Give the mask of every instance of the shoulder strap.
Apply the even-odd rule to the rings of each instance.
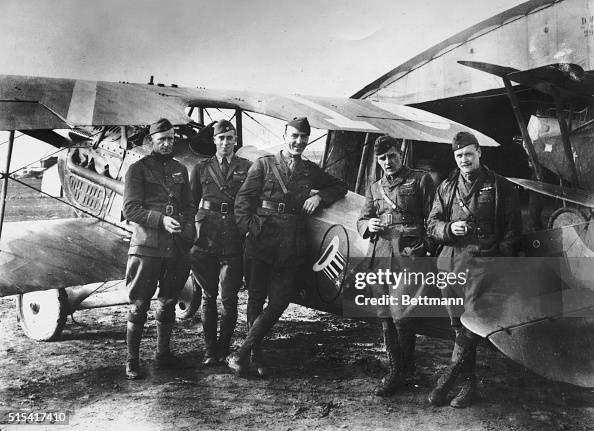
[[[380,184],[378,184],[380,191],[385,202],[389,204],[392,209],[395,210],[398,208],[398,205],[392,200],[388,197],[383,187],[380,182]]]
[[[459,204],[462,210],[469,216],[474,217],[474,215],[468,207],[468,202],[471,198],[485,182],[477,179],[472,186],[469,192],[466,197],[462,197],[458,186],[458,182],[456,182],[456,193],[459,200]]]
[[[465,212],[467,216],[474,217],[474,215],[470,210],[467,205],[465,201],[461,196],[459,190],[459,189],[456,184],[456,194],[459,200],[459,205],[461,209]]]
[[[279,183],[284,194],[286,195],[288,194],[288,190],[276,165],[274,162],[272,163],[269,162],[274,175]]]
[[[211,164],[207,164],[207,168],[213,180],[221,192],[234,201],[235,197],[228,193],[225,188],[222,184],[219,177],[218,176],[214,170]]]
[[[208,165],[207,163],[207,168],[213,180],[218,187],[222,190],[222,184],[217,174],[209,163]]]
[[[444,192],[447,190],[448,182],[452,181],[451,185],[452,189],[447,201],[445,210],[445,214],[446,222],[451,222],[451,216],[454,198],[457,194],[458,182],[457,176],[450,175],[444,182]],[[437,198],[437,192],[436,195]]]

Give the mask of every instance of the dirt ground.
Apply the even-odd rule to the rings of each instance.
[[[24,410],[29,411],[65,410],[71,413],[68,429],[154,430],[185,429],[363,429],[468,430],[594,430],[594,393],[590,390],[554,383],[531,373],[489,348],[479,348],[480,402],[471,408],[459,410],[448,407],[435,408],[427,406],[426,398],[439,371],[443,369],[449,357],[452,342],[418,337],[417,373],[414,383],[395,396],[384,399],[371,394],[384,372],[378,325],[345,319],[292,305],[264,346],[272,371],[269,379],[236,377],[226,366],[207,368],[201,365],[204,350],[199,316],[179,322],[174,334],[175,349],[187,364],[187,368],[173,371],[155,370],[152,357],[156,342],[155,323],[151,315],[142,345],[142,361],[149,375],[145,380],[130,382],[124,378],[126,306],[79,311],[74,315],[76,323],[70,319],[59,341],[46,343],[33,341],[25,337],[16,321],[13,298],[2,298],[0,304],[0,411]],[[245,316],[245,292],[242,292],[240,322],[234,343],[236,348],[246,333]],[[22,425],[10,427],[0,424],[0,429],[22,429]],[[47,429],[66,428],[53,425]]]
[[[555,383],[542,378],[511,362],[495,350],[485,347],[479,348],[478,363],[481,398],[477,405],[464,410],[428,407],[426,398],[439,373],[448,363],[452,342],[420,337],[417,344],[417,372],[413,384],[391,398],[376,398],[372,393],[385,371],[378,325],[345,319],[292,305],[266,341],[264,347],[273,375],[267,379],[235,377],[227,367],[206,368],[201,365],[204,349],[199,316],[179,322],[174,334],[174,348],[187,364],[187,368],[170,371],[155,370],[152,357],[156,342],[155,322],[151,313],[142,345],[142,359],[149,378],[131,383],[124,378],[126,306],[79,311],[68,322],[59,341],[46,343],[26,339],[16,320],[14,297],[0,299],[0,430],[23,429],[23,425],[4,425],[8,411],[69,411],[69,426],[36,426],[31,429],[126,430],[261,429],[278,430],[313,429],[492,430],[594,430],[594,394],[592,390]],[[39,212],[38,197],[20,189],[11,203],[15,217],[64,217],[66,211],[53,203],[45,202],[46,214]],[[241,292],[239,325],[233,342],[236,348],[246,335],[245,312],[246,294]]]

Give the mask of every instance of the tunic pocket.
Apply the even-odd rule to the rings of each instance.
[[[136,246],[140,246],[152,248],[158,248],[158,230],[140,225],[136,224],[134,228],[130,244],[131,247]]]

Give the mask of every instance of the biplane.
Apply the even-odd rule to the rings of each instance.
[[[205,125],[209,116],[217,114],[233,119],[237,127],[239,154],[252,159],[274,148],[281,136],[271,143],[264,123],[306,115],[318,134],[308,148],[309,154],[329,172],[345,180],[351,189],[346,198],[310,218],[309,229],[310,254],[318,277],[310,270],[297,301],[309,307],[342,314],[342,283],[349,259],[364,256],[368,243],[358,235],[355,226],[367,182],[376,180],[375,161],[371,148],[376,135],[387,133],[401,139],[410,155],[413,142],[448,143],[457,132],[470,129],[450,120],[413,108],[386,103],[361,100],[290,95],[286,96],[237,91],[216,91],[200,88],[183,88],[172,85],[121,83],[18,76],[0,76],[0,130],[10,131],[0,213],[2,218],[9,179],[18,181],[10,171],[10,158],[16,130],[60,148],[58,167],[62,200],[75,209],[78,218],[2,223],[0,256],[3,278],[0,282],[0,296],[17,295],[17,314],[24,332],[36,340],[51,340],[59,336],[68,315],[76,310],[128,303],[122,283],[131,228],[122,217],[123,179],[129,165],[151,152],[145,142],[146,126],[164,116],[176,125],[175,157],[190,170],[199,161],[214,154],[211,129]],[[189,278],[178,305],[181,317],[193,315],[198,306],[201,292],[198,279]],[[476,132],[482,146],[498,146],[495,140]],[[347,256],[340,269],[334,268],[336,256]],[[255,132],[248,124],[260,126],[260,133]]]
[[[519,274],[508,286],[510,290],[483,314],[465,313],[463,324],[488,339],[508,357],[549,378],[584,386],[594,386],[594,297],[591,268],[592,240],[589,176],[591,156],[586,142],[591,124],[584,109],[591,97],[572,97],[589,87],[588,50],[576,35],[591,39],[594,23],[582,0],[549,1],[532,0],[476,25],[417,56],[365,87],[350,99],[213,90],[149,84],[138,84],[0,75],[0,130],[11,131],[0,211],[0,256],[4,276],[0,284],[0,296],[17,295],[17,313],[26,335],[41,340],[58,338],[67,316],[75,310],[127,303],[122,284],[130,231],[121,214],[123,178],[129,165],[150,152],[144,138],[146,125],[164,116],[176,125],[175,157],[189,168],[214,152],[207,122],[215,114],[232,118],[238,129],[239,155],[252,159],[275,148],[271,132],[254,133],[252,127],[266,128],[267,120],[307,116],[316,132],[306,155],[349,185],[347,197],[309,218],[308,237],[311,261],[296,301],[305,306],[344,315],[344,290],[352,273],[352,262],[365,255],[368,243],[354,229],[365,189],[378,175],[371,145],[377,135],[385,132],[401,140],[406,165],[427,169],[438,179],[453,164],[448,144],[457,131],[471,131],[479,138],[487,163],[519,184],[556,197],[563,203],[551,216],[548,227],[525,234],[526,256],[548,257],[563,270],[552,288],[536,296],[520,294],[528,284],[547,284],[547,273]],[[6,190],[10,179],[10,154],[16,130],[60,148],[58,168],[63,202],[76,208],[77,218],[31,222],[2,223]],[[191,316],[199,304],[200,281],[189,278],[179,303],[181,316]],[[449,337],[448,323],[438,318],[420,326],[419,333]],[[538,179],[539,168],[557,176],[558,184]],[[581,66],[551,66],[547,64],[571,60]],[[457,62],[462,61],[478,69],[492,73],[482,74]],[[524,128],[528,114],[538,124]],[[535,178],[529,180],[529,166],[534,166]],[[518,135],[527,151],[517,144]]]
[[[530,0],[479,23],[447,39],[388,72],[356,93],[354,98],[402,104],[415,107],[461,122],[496,139],[501,145],[497,152],[484,151],[486,163],[526,190],[524,250],[527,256],[552,258],[551,265],[558,265],[563,274],[555,289],[528,301],[519,299],[514,294],[489,316],[464,315],[463,321],[465,325],[489,339],[511,358],[546,376],[584,386],[594,386],[594,275],[592,261],[594,245],[592,212],[594,208],[594,153],[591,143],[594,131],[593,107],[594,85],[594,17],[588,0]],[[521,290],[533,284],[534,280],[518,286]],[[511,317],[509,309],[516,310]]]

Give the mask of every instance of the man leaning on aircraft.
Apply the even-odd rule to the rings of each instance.
[[[186,255],[194,235],[193,212],[187,169],[172,158],[174,131],[172,124],[166,119],[161,119],[149,127],[149,137],[152,147],[152,153],[131,165],[127,172],[125,180],[123,213],[125,218],[134,224],[126,271],[126,281],[131,307],[128,316],[126,341],[127,345],[126,375],[128,379],[142,378],[139,363],[139,350],[143,329],[152,297],[159,286],[158,307],[156,312],[157,342],[156,367],[171,367],[179,364],[179,360],[170,351],[170,338],[175,319],[175,307],[178,295],[185,283],[189,274],[189,265]]]
[[[389,136],[385,135],[377,138],[374,147],[376,158],[384,174],[380,180],[371,184],[366,193],[365,204],[361,211],[357,224],[358,231],[365,238],[372,238],[368,255],[373,257],[376,267],[388,266],[393,271],[402,271],[406,268],[410,269],[413,261],[416,267],[428,263],[427,258],[414,261],[410,257],[417,256],[425,257],[427,250],[425,235],[425,221],[431,208],[435,191],[435,186],[430,174],[403,166],[397,140]],[[391,317],[382,319],[382,332],[389,363],[389,371],[375,391],[377,396],[391,396],[403,385],[405,380],[412,372],[414,365],[415,332],[412,319],[409,314],[410,307],[391,307],[390,311]],[[413,296],[423,286],[409,285]]]
[[[284,136],[285,148],[277,154],[261,157],[249,169],[247,178],[237,195],[235,203],[235,213],[239,228],[243,233],[247,233],[245,255],[246,281],[249,295],[247,313],[249,331],[245,340],[235,356],[230,357],[229,366],[241,375],[247,371],[251,351],[259,374],[266,374],[260,349],[261,340],[275,324],[296,294],[296,281],[299,270],[306,260],[306,243],[305,216],[313,213],[318,207],[327,206],[344,196],[348,190],[344,182],[328,174],[313,162],[303,160],[301,156],[307,145],[311,129],[307,118],[295,118],[286,124]],[[268,297],[267,308],[262,308]]]
[[[442,295],[447,298],[464,298],[464,309],[446,306],[456,335],[451,364],[440,378],[429,396],[429,402],[434,405],[441,405],[446,403],[448,393],[453,387],[458,376],[462,376],[463,380],[460,391],[450,402],[451,407],[465,407],[473,403],[476,396],[476,349],[479,336],[462,326],[459,318],[463,311],[473,310],[476,300],[488,289],[489,271],[493,269],[486,266],[480,257],[516,256],[518,242],[522,229],[520,206],[517,192],[509,181],[489,169],[480,162],[481,150],[475,136],[467,132],[459,132],[453,139],[452,147],[458,168],[439,186],[428,221],[428,234],[443,247],[437,259],[437,270],[456,273],[468,271],[468,282],[462,286],[455,284],[442,289]]]
[[[203,294],[202,309],[202,325],[206,350],[203,365],[216,365],[225,360],[228,355],[232,337],[237,321],[238,292],[241,286],[243,274],[242,239],[236,224],[234,209],[235,196],[245,180],[251,163],[247,160],[236,156],[233,151],[236,140],[236,129],[228,120],[221,120],[214,124],[213,137],[216,148],[216,155],[198,164],[193,168],[191,176],[191,187],[196,213],[195,219],[197,236],[190,254],[193,273],[202,281]],[[218,313],[217,308],[217,300],[219,285],[222,307],[219,338],[217,342]]]

